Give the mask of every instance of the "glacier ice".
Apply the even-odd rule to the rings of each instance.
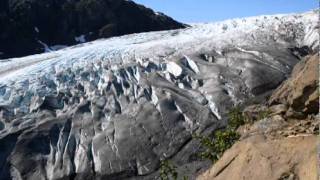
[[[264,16],[229,20],[222,22],[203,24],[195,24],[186,29],[135,34],[89,42],[55,51],[26,57],[0,60],[0,148],[0,164],[6,164],[0,167],[0,177],[14,176],[21,179],[32,179],[36,176],[45,179],[56,179],[74,176],[92,179],[107,178],[124,179],[151,179],[157,175],[160,159],[169,158],[181,164],[178,171],[187,166],[190,177],[206,162],[192,158],[199,147],[191,137],[191,133],[208,133],[227,124],[226,114],[231,107],[273,89],[287,77],[293,67],[300,59],[292,52],[292,48],[299,49],[305,47],[311,51],[316,51],[319,46],[319,36],[318,15],[315,11],[299,14]]]

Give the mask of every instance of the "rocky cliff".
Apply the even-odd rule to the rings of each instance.
[[[270,111],[270,115],[266,118],[260,119],[252,125],[246,125],[238,129],[242,135],[242,139],[223,155],[223,157],[209,170],[198,178],[199,180],[240,179],[253,180],[257,179],[266,180],[297,180],[301,179],[306,180],[316,180],[320,178],[319,163],[319,128],[320,124],[319,117],[319,54],[307,58],[297,64],[294,69],[289,79],[283,83],[274,91],[266,105],[253,105],[244,109],[247,115],[252,116],[262,109]]]
[[[40,53],[47,51],[56,50],[60,48],[101,38],[105,38],[127,34],[163,30],[175,29],[185,27],[185,25],[177,22],[164,14],[156,13],[152,10],[140,5],[135,4],[133,1],[121,0],[1,0],[0,5],[0,58],[6,58],[22,56]]]
[[[185,29],[135,34],[95,41],[53,52],[21,58],[16,58],[0,61],[0,178],[5,179],[117,179],[159,179],[163,161],[168,160],[177,167],[175,171],[192,179],[212,164],[196,156],[200,150],[200,143],[192,138],[192,134],[206,134],[226,126],[228,122],[226,115],[232,107],[271,91],[288,78],[294,66],[307,54],[316,51],[319,46],[318,12],[308,12],[301,14],[263,16],[231,20],[207,24],[198,24]]]

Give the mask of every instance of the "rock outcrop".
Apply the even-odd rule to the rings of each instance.
[[[154,31],[175,29],[184,27],[186,26],[161,13],[157,13],[152,10],[128,0],[1,0],[0,5],[0,59],[36,54],[61,48],[72,45],[90,41],[100,38],[105,38],[127,34]]]
[[[210,170],[198,177],[198,180],[224,180],[228,179],[237,180],[294,180],[298,179],[309,180],[317,180],[318,176],[318,167],[317,150],[318,138],[314,136],[284,138],[273,140],[268,139],[261,135],[256,135],[245,139],[236,144],[229,150],[222,157]]]
[[[231,149],[227,150],[223,156],[210,170],[198,177],[199,180],[241,179],[250,180],[260,179],[261,180],[317,180],[319,177],[319,140],[318,138],[320,122],[318,114],[319,112],[319,74],[319,54],[316,54],[298,63],[295,67],[289,79],[282,84],[274,91],[266,105],[253,105],[245,108],[244,113],[247,117],[256,121],[255,123],[242,126],[238,130],[242,136],[240,141],[235,144]],[[262,120],[257,118],[261,112],[267,112]]]
[[[309,114],[317,114],[319,111],[319,55],[317,54],[300,62],[293,70],[291,77],[276,90],[271,97],[268,103],[271,105],[280,104],[286,105],[290,110],[287,115],[290,116],[291,115],[300,113],[302,118]]]

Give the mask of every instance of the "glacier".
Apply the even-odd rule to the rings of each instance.
[[[199,144],[191,138],[193,133],[208,133],[225,126],[227,122],[226,114],[229,109],[250,99],[268,93],[288,77],[294,65],[309,51],[316,52],[319,47],[319,27],[317,10],[300,14],[288,14],[234,19],[215,23],[195,24],[185,29],[134,34],[118,37],[93,41],[51,52],[19,58],[4,59],[0,61],[0,176],[6,179],[64,179],[70,177],[74,179],[153,179],[159,176],[159,164],[161,160],[170,159],[179,165],[178,170],[194,179],[198,171],[211,164],[194,157],[199,148]]]

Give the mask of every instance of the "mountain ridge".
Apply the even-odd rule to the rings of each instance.
[[[156,13],[152,10],[141,5],[136,4],[132,1],[118,0],[70,0],[66,1],[62,0],[2,0],[0,7],[0,26],[3,27],[0,31],[0,58],[8,58],[29,55],[57,49],[76,44],[101,38],[105,38],[127,34],[160,30],[165,30],[181,28],[186,26],[163,14]]]

